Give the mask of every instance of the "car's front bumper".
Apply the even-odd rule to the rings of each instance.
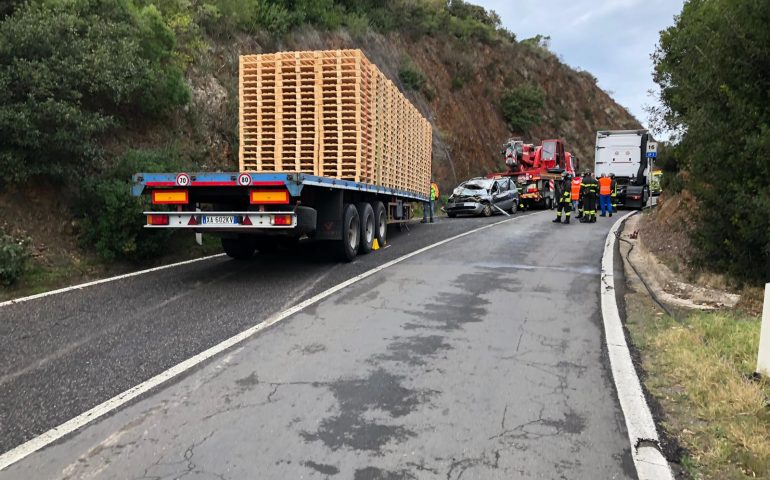
[[[480,214],[485,206],[478,202],[461,202],[450,202],[446,204],[445,209],[447,213],[466,214]]]

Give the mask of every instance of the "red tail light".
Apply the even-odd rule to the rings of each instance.
[[[147,216],[147,225],[169,225],[169,215],[164,215],[155,214]]]
[[[292,216],[290,215],[276,215],[272,217],[272,224],[275,225],[286,226],[290,226],[292,223]]]

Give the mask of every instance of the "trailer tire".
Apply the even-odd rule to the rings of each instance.
[[[221,242],[224,252],[230,257],[236,260],[247,260],[253,256],[256,249],[256,243],[254,238],[250,237],[239,237],[235,238],[222,238]]]
[[[270,254],[277,252],[279,250],[279,246],[278,239],[273,237],[259,237],[255,239],[256,249],[259,253]]]
[[[338,241],[338,256],[342,261],[349,262],[353,260],[357,255],[360,243],[361,232],[359,215],[355,206],[351,204],[344,204],[342,217],[343,221],[342,226],[342,238]]]
[[[364,202],[359,202],[356,205],[360,221],[360,233],[359,254],[367,254],[371,252],[373,247],[373,243],[375,238],[375,220],[374,211],[370,203]]]
[[[379,201],[375,201],[373,207],[374,211],[375,231],[375,237],[377,240],[380,247],[386,246],[387,236],[387,213],[384,204]]]

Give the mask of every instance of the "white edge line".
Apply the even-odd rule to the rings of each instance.
[[[432,249],[458,239],[498,225],[524,217],[525,216],[513,217],[468,231],[411,252],[358,275],[324,291],[245,330],[143,382],[121,393],[64,423],[0,455],[0,471],[95,420],[116,409],[137,397],[258,333],[262,330],[275,324],[351,285],[401,262]]]
[[[37,299],[68,292],[71,291],[84,289],[89,287],[150,273],[203,261],[223,256],[226,254],[222,253],[198,258],[138,271],[116,276],[75,285],[11,300],[0,302],[0,308]]]
[[[618,397],[624,416],[632,451],[632,455],[639,480],[668,479],[673,480],[673,475],[667,462],[658,448],[659,439],[653,418],[648,406],[627,345],[618,309],[614,284],[614,257],[617,232],[627,218],[637,212],[631,212],[616,221],[607,236],[601,266],[601,306],[605,335],[605,339],[613,377]],[[639,448],[645,440],[654,444],[655,448]]]

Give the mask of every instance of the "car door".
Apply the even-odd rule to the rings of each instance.
[[[497,187],[497,192],[494,197],[494,201],[497,206],[503,210],[509,210],[513,204],[511,196],[510,184],[508,179],[505,179],[496,181]]]

